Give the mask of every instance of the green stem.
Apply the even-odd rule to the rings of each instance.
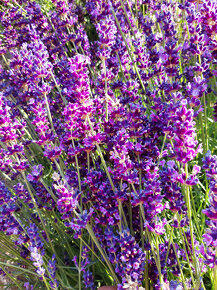
[[[147,250],[146,257],[145,272],[145,290],[149,290],[149,282],[148,267],[149,253]]]
[[[197,257],[196,257],[194,241],[194,232],[192,218],[191,200],[190,199],[189,187],[187,186],[185,186],[185,193],[187,209],[189,222],[190,232],[191,240],[193,255],[194,264],[196,277],[197,282],[196,281],[196,285],[198,281],[200,279],[198,269]],[[186,178],[188,178],[188,166],[186,162],[185,167]]]
[[[43,281],[45,284],[47,289],[50,290],[50,288],[46,278],[43,276]]]
[[[197,213],[195,205],[194,198],[192,190],[192,187],[190,187],[190,196],[192,203],[192,211],[196,227],[196,229],[201,240],[202,234],[200,230],[200,227],[198,221]]]
[[[78,268],[79,274],[79,278],[78,276],[79,280],[78,283],[79,281],[79,290],[83,289],[82,288],[81,281],[81,260],[82,256],[81,258],[82,254],[82,250],[83,246],[82,239],[80,239],[80,247],[79,262],[79,270]]]
[[[217,289],[217,266],[215,266],[213,271],[214,279],[214,289]]]
[[[88,150],[87,155],[87,160],[88,170],[88,174],[90,171],[90,154]]]
[[[79,189],[80,193],[81,191],[81,183],[80,172],[78,160],[77,155],[75,155],[76,165],[78,177]],[[72,141],[73,147],[75,150],[75,146],[73,138]]]
[[[177,262],[180,270],[181,279],[185,290],[189,289],[186,287],[185,280],[182,269],[179,259],[176,249],[176,248],[173,241],[172,242],[173,248],[175,253]]]
[[[157,235],[155,236],[156,240],[157,255],[158,267],[159,269],[158,270],[159,274],[160,286],[162,290],[163,290],[163,277],[161,272],[161,268],[160,255],[159,248],[158,237]]]
[[[11,70],[10,66],[5,56],[4,55],[3,53],[2,56],[2,57],[9,70]]]
[[[121,234],[122,230],[122,217],[121,204],[122,203],[118,202],[118,207],[120,220],[119,225],[119,231]]]
[[[48,118],[50,122],[52,130],[54,135],[56,134],[52,119],[52,118],[49,105],[48,100],[46,94],[44,95],[47,109]]]
[[[129,205],[128,209],[130,221],[130,231],[131,235],[134,235],[133,228],[132,213],[132,208],[131,199],[131,195],[129,195]]]
[[[169,239],[167,252],[165,260],[165,265],[166,267],[168,256],[169,256],[170,246],[172,242],[173,236],[173,232],[174,228],[172,226],[172,229],[170,231],[170,235]]]
[[[139,213],[140,219],[140,230],[142,245],[142,249],[144,252],[144,225],[142,217],[141,208]]]
[[[140,167],[139,169],[139,184],[140,192],[142,189],[142,171]],[[138,162],[140,166],[141,163],[140,156],[138,154]]]

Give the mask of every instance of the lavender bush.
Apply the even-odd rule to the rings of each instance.
[[[2,0],[0,4],[1,31],[0,48],[0,273],[11,281],[7,289],[14,286],[19,289],[96,289],[102,285],[116,285],[118,289],[180,289],[217,289],[217,169],[216,142],[217,100],[217,2],[204,0],[63,0],[42,1]]]

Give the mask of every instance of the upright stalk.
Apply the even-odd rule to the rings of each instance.
[[[217,266],[215,266],[213,271],[214,277],[214,290],[217,289]]]
[[[81,193],[81,183],[80,172],[78,160],[77,155],[75,155],[75,157],[77,172],[78,176],[79,190]],[[73,149],[75,149],[75,146],[74,141],[72,138]]]
[[[79,270],[78,268],[79,273],[77,274],[79,274],[78,279],[79,277],[79,282],[78,280],[79,284],[79,290],[83,289],[82,288],[81,277],[81,260],[82,250],[83,246],[82,239],[80,239],[80,246],[79,261]]]
[[[189,224],[190,230],[191,242],[193,254],[194,265],[195,269],[196,277],[196,285],[195,289],[199,289],[200,282],[200,278],[199,275],[197,259],[195,251],[194,238],[194,232],[192,218],[191,202],[190,197],[189,187],[186,184],[185,186],[185,192],[186,202],[188,214]],[[186,162],[185,167],[186,179],[188,176],[188,166]],[[199,286],[198,284],[199,282]]]

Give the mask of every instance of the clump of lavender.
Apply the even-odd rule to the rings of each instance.
[[[1,35],[0,44],[0,230],[1,237],[0,248],[2,270],[18,288],[77,289],[93,289],[104,284],[117,285],[118,289],[205,289],[207,284],[217,285],[216,236],[217,220],[216,179],[217,159],[215,155],[216,107],[217,46],[216,33],[217,6],[215,1],[164,1],[98,0],[76,1],[72,0],[32,1],[23,0],[9,1],[0,2]],[[21,277],[16,277],[4,267],[6,253],[9,253],[7,264],[9,268],[17,263]],[[204,158],[201,166],[202,153]]]

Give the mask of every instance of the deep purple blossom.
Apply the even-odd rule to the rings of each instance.
[[[73,210],[77,208],[79,195],[73,190],[74,189],[69,190],[66,185],[62,183],[57,183],[59,184],[55,184],[54,186],[58,194],[58,199],[57,204],[58,208],[61,213],[73,212]]]
[[[51,280],[49,281],[50,285],[51,288],[54,289],[58,288],[59,284],[59,283],[56,279],[56,264],[55,255],[54,253],[51,260],[49,260],[48,265],[48,270],[50,277]]]
[[[81,278],[82,287],[94,289],[94,279],[99,279],[113,275],[101,266],[99,275],[92,276],[92,265],[97,264],[94,270],[98,269],[98,257],[106,265],[105,253],[119,281],[118,289],[142,289],[143,283],[148,282],[156,289],[164,288],[183,289],[182,282],[167,280],[180,275],[175,248],[179,259],[195,276],[195,283],[202,268],[194,269],[200,251],[208,268],[215,267],[217,204],[216,193],[217,157],[208,152],[203,160],[202,173],[199,159],[202,149],[200,132],[211,133],[205,130],[211,123],[210,104],[214,104],[214,121],[216,117],[216,76],[217,42],[215,38],[217,30],[216,19],[217,9],[215,1],[170,1],[150,0],[126,1],[88,0],[82,4],[78,1],[52,0],[49,7],[28,0],[6,1],[1,2],[0,18],[2,27],[0,77],[0,231],[15,244],[15,250],[20,252],[21,256],[32,261],[43,285],[42,277],[48,279],[51,288],[68,287],[61,280],[63,267],[57,268],[56,262],[62,261],[65,267],[77,267]],[[209,204],[201,211],[210,219],[203,235],[199,211],[202,198],[203,178],[209,180]],[[191,219],[198,222],[193,228],[203,237],[206,247],[199,250],[198,243],[191,231]],[[191,201],[194,210],[191,216],[187,211],[187,196],[188,189],[195,202]],[[51,241],[57,253],[61,253],[61,258],[52,256],[47,240]],[[82,243],[81,257],[72,257]],[[42,219],[49,235],[39,229]],[[144,281],[146,269],[148,273],[148,281]],[[72,241],[73,237],[83,242]],[[91,248],[96,256],[89,253]],[[155,259],[157,253],[160,264]],[[173,233],[170,240],[171,226]]]

